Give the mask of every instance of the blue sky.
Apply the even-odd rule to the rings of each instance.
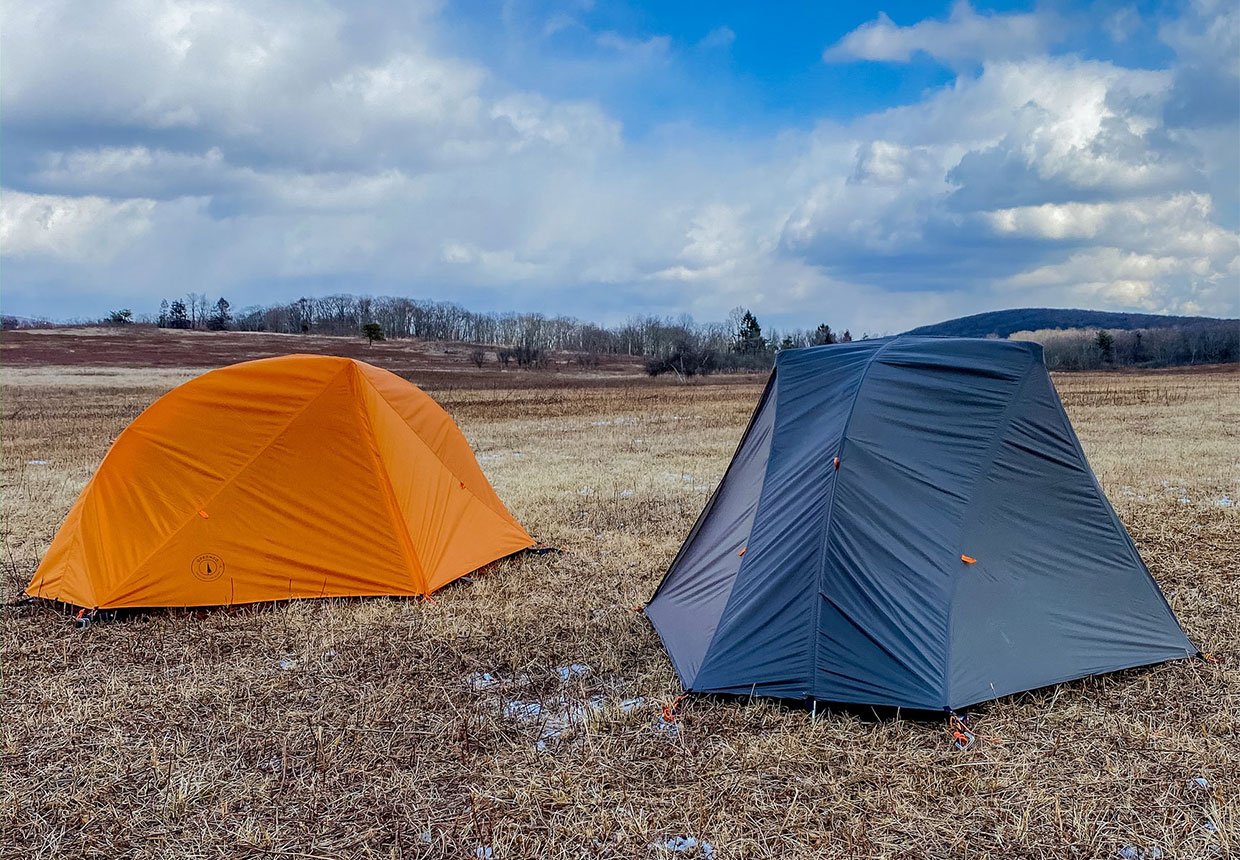
[[[438,2],[345,3],[268,0],[135,0],[118,4],[45,1],[6,4],[0,22],[0,303],[5,313],[63,318],[96,315],[119,305],[150,313],[162,297],[201,291],[242,306],[339,291],[453,300],[474,308],[562,313],[614,323],[634,314],[690,314],[705,322],[743,303],[772,323],[890,331],[984,309],[1036,305],[1240,315],[1240,17],[1234,3],[788,3]]]

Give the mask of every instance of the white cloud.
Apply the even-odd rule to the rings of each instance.
[[[726,48],[730,46],[735,42],[736,36],[735,32],[729,27],[725,25],[713,29],[698,43],[699,47],[711,49],[722,48]]]
[[[909,26],[898,26],[882,11],[876,19],[853,30],[823,52],[825,62],[847,62],[857,60],[908,62],[917,54],[922,53],[951,64],[978,62],[991,59],[1023,57],[1039,53],[1055,40],[1057,27],[1054,18],[1045,13],[995,14],[977,14],[967,0],[956,0],[946,21],[928,19]]]
[[[71,197],[30,194],[6,190],[0,197],[0,248],[6,256],[62,258],[74,262],[105,263],[149,231],[156,201],[140,199],[116,201],[98,197]]]
[[[51,284],[93,309],[117,303],[152,306],[171,287],[223,294],[239,305],[317,291],[399,292],[490,307],[535,308],[615,321],[635,312],[680,313],[716,320],[737,303],[800,325],[822,316],[838,327],[886,331],[998,305],[1063,304],[1237,313],[1240,268],[1235,227],[1234,107],[1220,119],[1189,97],[1193,73],[1229,81],[1236,14],[1205,4],[1162,32],[1182,58],[1167,69],[1149,70],[1046,53],[1055,21],[1045,12],[987,16],[959,3],[947,19],[899,27],[880,17],[828,50],[832,62],[861,57],[905,61],[920,50],[963,69],[951,83],[906,104],[799,131],[733,134],[696,128],[691,121],[635,136],[599,100],[556,96],[556,86],[515,85],[481,59],[456,56],[437,35],[437,11],[402,5],[372,20],[346,5],[135,0],[111,7],[50,2],[6,10],[0,31],[0,114],[6,129],[6,188],[0,201],[0,249],[5,261],[5,299],[36,308]],[[667,37],[588,32],[576,18],[562,37],[597,53],[573,60],[585,79],[672,68],[679,50]],[[723,28],[683,50],[722,46],[736,35]]]

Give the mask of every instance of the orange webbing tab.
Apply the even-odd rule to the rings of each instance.
[[[680,694],[666,705],[662,708],[662,716],[664,721],[668,723],[672,723],[677,721],[679,715],[678,710],[680,705],[686,697],[686,694]]]
[[[836,455],[833,460],[834,470],[838,470],[840,466],[840,458]]]
[[[976,559],[963,553],[960,557],[961,561],[966,564],[972,564],[976,563]]]
[[[971,732],[967,724],[962,718],[955,714],[951,714],[948,719],[948,731],[953,739],[953,745],[960,750],[965,750],[975,742],[976,738],[973,732]]]
[[[742,547],[738,550],[737,555],[741,557],[743,557],[747,549],[747,545],[746,547]]]

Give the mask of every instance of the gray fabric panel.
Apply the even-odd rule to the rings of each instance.
[[[777,364],[776,418],[766,478],[748,547],[728,604],[693,689],[719,692],[754,693],[782,697],[807,696],[812,670],[815,577],[821,553],[826,515],[835,473],[832,463],[854,398],[869,361],[886,342],[868,341],[841,346],[780,352]]]
[[[941,709],[947,702],[945,669],[948,644],[948,610],[952,583],[961,565],[959,535],[970,492],[1014,392],[1034,358],[1026,345],[902,338],[886,347],[871,366],[854,407],[842,447],[841,464],[821,574],[817,667],[812,695],[823,700]]]
[[[692,687],[708,645],[713,636],[743,559],[737,552],[748,540],[765,475],[775,413],[775,397],[771,394],[778,383],[774,374],[728,469],[645,611],[659,634],[685,687]]]
[[[951,618],[950,704],[955,707],[1079,677],[1196,654],[1196,649],[1185,636],[1101,490],[1081,451],[1045,369],[1040,364],[1022,391],[1020,404],[975,498],[975,515],[963,532],[964,551],[979,561],[964,568],[954,597]]]

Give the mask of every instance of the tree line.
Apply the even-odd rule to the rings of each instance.
[[[1240,325],[1235,321],[1221,320],[1180,326],[1124,330],[1045,330],[1013,333],[1012,339],[1034,341],[1042,344],[1046,365],[1051,370],[1094,370],[1121,367],[1163,367],[1200,364],[1224,364],[1240,362]]]
[[[408,338],[477,344],[469,358],[480,367],[493,357],[502,367],[541,367],[549,363],[551,353],[571,353],[582,366],[596,366],[604,356],[619,355],[642,358],[648,373],[687,377],[715,372],[770,368],[779,349],[852,341],[851,331],[837,332],[824,322],[811,329],[764,329],[752,311],[737,306],[724,321],[700,324],[687,315],[672,317],[635,315],[612,328],[556,314],[474,312],[456,303],[385,296],[375,297],[340,294],[246,308],[235,313],[228,299],[191,292],[182,297],[161,300],[157,315],[136,315],[128,307],[113,311],[99,322],[117,326],[145,323],[173,329],[260,331],[366,337],[369,341]],[[1051,329],[1012,333],[1011,338],[1040,341],[1051,370],[1086,370],[1128,366],[1155,367],[1240,362],[1240,328],[1234,320],[1194,320],[1191,324],[1130,330],[1102,329]],[[36,327],[44,323],[4,316],[2,328]]]
[[[716,371],[769,368],[779,349],[852,341],[850,331],[836,332],[825,322],[812,329],[763,329],[757,318],[746,308],[736,307],[724,322],[699,324],[686,314],[677,317],[633,316],[620,325],[608,327],[566,316],[531,313],[475,312],[453,302],[337,294],[232,311],[232,305],[222,296],[212,303],[205,294],[189,293],[183,298],[162,300],[156,318],[143,320],[164,328],[280,332],[364,337],[372,341],[407,338],[470,343],[495,348],[496,359],[502,366],[537,367],[547,363],[549,353],[575,353],[580,364],[596,364],[603,356],[618,355],[645,358],[648,372],[692,376]],[[113,312],[105,322],[124,325],[135,320],[130,309]]]

